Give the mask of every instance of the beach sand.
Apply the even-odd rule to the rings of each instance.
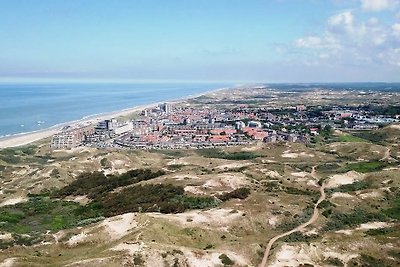
[[[0,149],[3,148],[16,147],[26,145],[49,137],[60,131],[64,126],[71,125],[71,126],[79,124],[87,125],[91,124],[95,124],[102,120],[121,117],[126,116],[139,111],[146,109],[153,108],[161,104],[166,102],[172,104],[179,103],[191,99],[208,94],[217,92],[222,90],[226,90],[230,88],[220,88],[215,90],[211,90],[197,95],[193,95],[185,97],[179,99],[160,101],[162,102],[153,103],[134,107],[118,111],[96,115],[86,117],[88,118],[67,122],[45,129],[33,132],[18,134],[6,137],[0,138]]]

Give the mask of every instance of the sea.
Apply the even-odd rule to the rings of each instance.
[[[38,131],[70,121],[74,121],[99,115],[147,104],[190,97],[214,90],[232,86],[232,84],[224,83],[53,83],[7,83],[0,83],[0,138],[20,134]]]

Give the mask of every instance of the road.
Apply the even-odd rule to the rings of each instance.
[[[263,259],[260,265],[258,266],[263,267],[265,267],[267,263],[271,248],[276,241],[281,238],[289,235],[295,232],[296,232],[300,231],[304,229],[308,226],[312,224],[318,219],[319,215],[318,205],[324,200],[325,200],[326,196],[324,189],[325,189],[325,184],[322,184],[319,188],[320,193],[320,197],[314,207],[313,215],[312,216],[309,221],[306,222],[287,232],[281,234],[274,237],[269,241],[265,250]],[[315,169],[316,167],[315,165],[312,169],[311,175],[316,179],[318,179]]]

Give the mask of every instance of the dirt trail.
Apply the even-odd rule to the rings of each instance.
[[[320,197],[314,207],[313,215],[312,216],[309,221],[306,222],[289,231],[276,236],[269,241],[265,250],[264,256],[262,261],[260,265],[260,267],[264,267],[266,266],[270,251],[274,243],[279,239],[285,236],[287,236],[295,232],[301,231],[311,224],[315,222],[318,218],[319,215],[318,206],[324,199],[325,201],[326,195],[324,190],[325,188],[325,184],[322,184],[319,189],[320,191]],[[317,179],[316,171],[315,170],[316,166],[315,165],[312,169],[311,175],[315,178]]]

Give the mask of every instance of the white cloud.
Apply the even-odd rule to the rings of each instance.
[[[296,46],[304,48],[311,48],[320,47],[322,42],[321,39],[321,38],[314,36],[308,36],[306,37],[297,39],[296,42]]]
[[[294,43],[294,47],[305,65],[315,61],[325,64],[334,64],[344,66],[348,65],[367,66],[389,66],[396,67],[400,66],[400,23],[392,23],[392,25],[386,25],[387,21],[381,21],[375,17],[359,17],[354,14],[358,14],[356,10],[344,11],[328,18],[323,33],[305,36],[297,39]]]
[[[385,10],[394,8],[395,7],[399,4],[399,1],[397,0],[361,0],[361,5],[364,10],[368,11],[372,11],[377,12]]]
[[[394,37],[395,35],[395,37],[400,39],[400,23],[395,23],[397,24],[393,24],[392,27],[392,33]]]
[[[353,36],[354,38],[358,38],[366,34],[366,28],[364,24],[356,23],[353,13],[350,11],[345,11],[330,17],[327,22],[328,26],[328,30],[333,34],[349,34]],[[372,22],[376,22],[376,20],[372,19]]]

